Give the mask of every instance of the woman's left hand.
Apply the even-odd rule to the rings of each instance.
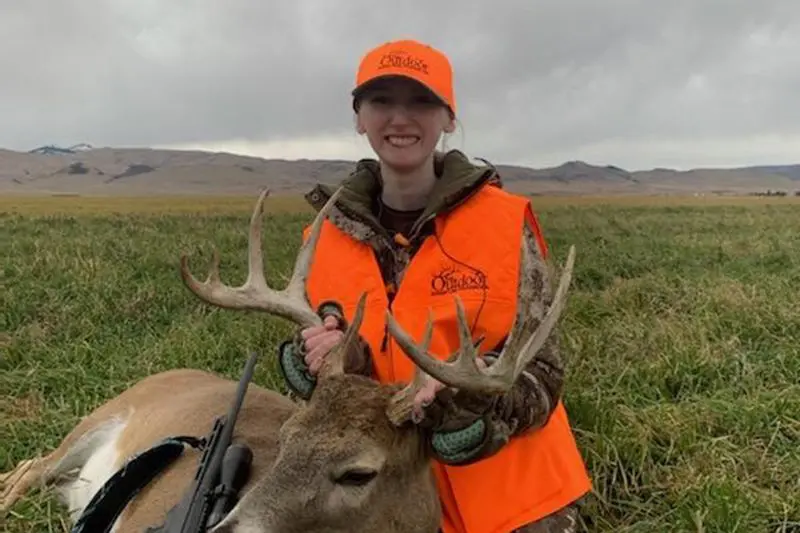
[[[413,406],[412,419],[417,422],[424,418],[424,409],[434,401],[437,393],[447,386],[443,383],[431,377],[427,377],[427,382],[417,393],[414,398]],[[476,360],[477,365],[481,370],[488,366],[486,362],[479,356]]]

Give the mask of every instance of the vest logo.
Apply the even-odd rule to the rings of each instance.
[[[435,296],[455,293],[460,291],[469,290],[488,290],[488,281],[485,273],[479,270],[458,269],[453,266],[447,266],[440,269],[438,273],[434,274],[431,279],[431,295]]]
[[[428,65],[423,59],[409,54],[403,51],[393,51],[383,55],[380,59],[378,65],[378,69],[393,68],[403,68],[420,72],[428,76]]]

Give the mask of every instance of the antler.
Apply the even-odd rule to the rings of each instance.
[[[460,348],[445,362],[427,354],[427,349],[432,323],[429,316],[425,339],[419,346],[402,328],[388,311],[386,317],[389,332],[417,366],[414,381],[396,395],[390,417],[396,421],[402,420],[401,413],[410,413],[410,406],[402,405],[411,401],[400,398],[412,398],[424,381],[419,369],[448,386],[475,393],[496,394],[508,391],[525,367],[543,346],[563,311],[574,265],[575,247],[571,245],[568,257],[558,288],[548,312],[537,328],[532,328],[535,318],[530,308],[538,302],[533,301],[534,291],[523,291],[521,304],[523,311],[518,317],[507,342],[497,360],[490,366],[482,370],[477,366],[478,348],[472,341],[464,307],[460,297],[455,297],[459,330]]]
[[[399,425],[412,417],[413,411],[413,401],[416,395],[426,384],[429,378],[417,364],[414,368],[414,375],[411,382],[402,389],[393,395],[387,409],[387,416],[392,424]],[[429,316],[423,338],[419,346],[421,352],[426,353],[432,338],[433,328],[433,324],[429,311]],[[401,335],[406,335],[404,331]]]
[[[181,276],[186,286],[202,300],[213,305],[229,309],[252,310],[262,311],[288,319],[303,327],[322,324],[321,319],[311,307],[306,296],[305,285],[314,251],[320,235],[322,224],[342,191],[341,186],[331,197],[318,213],[312,225],[309,237],[301,246],[295,261],[293,273],[285,289],[277,290],[268,287],[264,276],[261,240],[261,227],[263,223],[263,204],[270,191],[265,188],[260,194],[251,217],[249,232],[248,253],[248,275],[244,284],[238,287],[231,287],[221,282],[219,272],[219,252],[214,250],[212,262],[206,282],[200,282],[190,273],[186,253],[181,256]]]

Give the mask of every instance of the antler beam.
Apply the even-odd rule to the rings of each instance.
[[[318,213],[312,225],[308,239],[302,244],[295,261],[293,273],[285,289],[276,290],[269,287],[264,276],[262,247],[261,243],[264,208],[264,199],[269,195],[269,189],[264,189],[260,194],[251,217],[249,232],[248,253],[248,275],[245,283],[237,288],[221,283],[219,271],[219,253],[215,248],[211,266],[206,281],[201,282],[189,271],[187,254],[181,256],[181,276],[185,285],[202,300],[210,304],[228,309],[251,310],[261,311],[288,319],[303,327],[307,327],[321,324],[321,319],[311,307],[306,297],[305,284],[323,223],[342,191],[341,186],[331,197]]]
[[[430,378],[422,370],[419,365],[415,365],[414,370],[414,375],[412,381],[402,389],[393,395],[387,409],[387,416],[392,424],[399,425],[408,420],[413,419],[414,399],[418,392],[424,388]],[[426,354],[432,338],[433,324],[430,315],[423,335],[423,339],[418,348],[419,351]],[[405,335],[405,339],[401,342],[398,338],[398,341],[404,348],[410,340],[405,332],[397,332],[401,335]],[[417,349],[412,340],[411,343],[412,349]]]

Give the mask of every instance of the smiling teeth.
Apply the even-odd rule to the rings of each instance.
[[[414,136],[389,136],[388,140],[390,144],[398,146],[408,146],[415,143],[418,139]]]

